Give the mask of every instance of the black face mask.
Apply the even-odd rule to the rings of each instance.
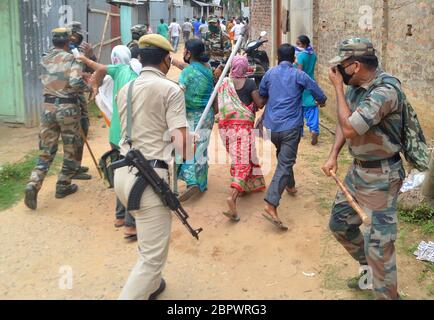
[[[79,33],[74,33],[71,37],[71,44],[72,44],[76,47],[78,48],[82,43],[84,39],[83,35],[82,35]]]
[[[343,78],[343,81],[345,85],[349,85],[350,80],[352,79],[355,73],[354,73],[351,75],[347,74],[345,70],[347,68],[345,68],[341,65],[337,65],[337,68],[338,70],[341,74]],[[347,66],[348,67],[354,63],[351,64]]]
[[[192,56],[187,53],[188,54],[184,55],[183,59],[185,63],[190,64],[191,57]],[[187,56],[189,56],[188,60],[187,57]]]

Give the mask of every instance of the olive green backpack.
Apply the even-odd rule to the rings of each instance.
[[[377,79],[371,87],[369,91],[371,91],[378,87],[384,86],[385,84],[390,85],[395,88],[398,94],[399,103],[402,104],[402,112],[401,116],[402,120],[402,129],[401,140],[402,152],[405,158],[412,166],[420,171],[427,171],[429,164],[429,156],[427,143],[417,116],[417,113],[411,105],[406,96],[400,87],[400,81],[396,78],[386,74],[385,74]]]

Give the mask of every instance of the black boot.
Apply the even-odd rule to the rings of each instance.
[[[72,178],[74,180],[91,180],[92,178],[92,176],[84,172],[82,172],[78,171]]]
[[[29,209],[36,210],[37,208],[37,196],[38,192],[35,186],[30,184],[26,186],[25,191],[25,201],[24,199],[25,204]]]
[[[78,190],[78,186],[74,184],[66,184],[68,185],[61,184],[57,184],[56,191],[56,195],[54,196],[58,199],[61,199],[66,197],[69,195],[76,193]]]
[[[161,279],[160,287],[149,297],[149,300],[156,300],[160,294],[164,292],[166,288],[166,283],[164,279]]]
[[[84,166],[81,166],[78,171],[78,173],[87,173],[89,170],[89,168]]]

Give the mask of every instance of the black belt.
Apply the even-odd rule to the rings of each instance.
[[[62,98],[51,96],[44,96],[44,99],[45,103],[56,104],[54,103],[63,104],[76,104],[78,103],[78,99],[76,98]]]
[[[169,168],[168,164],[165,162],[161,160],[148,160],[149,163],[153,168],[162,169],[168,170]]]
[[[397,154],[392,157],[385,159],[381,160],[365,161],[354,159],[354,163],[357,165],[358,165],[363,168],[381,168],[383,163],[386,162],[388,165],[392,165],[402,160],[399,154]]]
[[[159,169],[163,169],[168,170],[169,168],[168,164],[164,161],[160,160],[148,160],[149,164],[154,168]],[[120,157],[120,161],[121,160],[125,158],[122,154]]]

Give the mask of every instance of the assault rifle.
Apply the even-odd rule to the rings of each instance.
[[[123,159],[111,164],[113,170],[128,166],[128,167],[133,166],[138,170],[138,177],[130,193],[127,209],[131,211],[140,209],[140,203],[144,190],[150,185],[160,198],[164,204],[170,208],[192,235],[194,237],[199,241],[199,233],[204,230],[201,228],[195,230],[190,225],[187,220],[189,217],[176,196],[171,190],[166,181],[159,176],[152,165],[150,161],[147,160],[139,150],[132,148],[129,151]]]

